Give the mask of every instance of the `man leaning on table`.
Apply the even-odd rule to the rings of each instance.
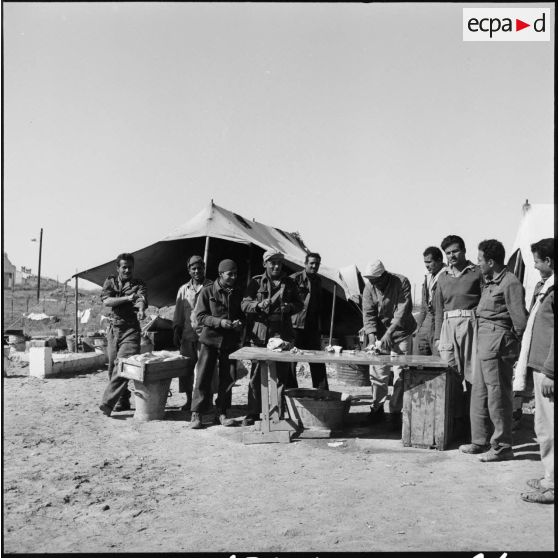
[[[416,322],[412,314],[412,303],[410,281],[404,276],[386,271],[382,262],[378,260],[367,265],[363,274],[365,278],[365,285],[362,301],[364,330],[368,337],[368,344],[373,345],[380,340],[383,351],[392,355],[407,355],[412,353],[412,335],[416,328]],[[393,371],[393,393],[389,402],[389,414],[387,418],[395,430],[401,427],[401,412],[403,400],[403,382],[400,376],[402,370],[400,366],[375,366],[370,366],[370,377],[372,385],[372,400],[370,420],[373,424],[385,419],[383,406],[388,394],[388,385],[391,368]]]
[[[492,462],[513,459],[512,442],[512,427],[513,393],[512,387],[513,367],[519,354],[520,344],[527,320],[527,313],[524,300],[525,293],[522,283],[504,266],[505,250],[501,242],[494,239],[481,241],[478,247],[478,265],[484,277],[484,285],[476,312],[478,323],[478,338],[476,360],[472,381],[470,411],[471,433],[471,443],[460,446],[460,450],[465,453],[482,454],[479,459],[484,462]]]

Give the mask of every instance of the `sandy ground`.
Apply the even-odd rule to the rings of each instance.
[[[383,425],[365,427],[358,425],[368,411],[369,388],[348,388],[331,381],[331,388],[348,391],[359,398],[350,415],[350,423],[337,447],[330,446],[332,439],[305,439],[286,444],[243,445],[240,434],[248,428],[213,426],[197,432],[188,429],[187,414],[178,410],[185,396],[177,393],[177,380],[173,380],[165,421],[137,422],[131,411],[106,418],[96,409],[107,378],[106,370],[43,380],[29,377],[26,367],[8,367],[8,377],[3,378],[4,488],[3,532],[5,552],[54,552],[345,551],[549,551],[554,549],[554,507],[524,503],[519,497],[527,479],[542,475],[530,416],[524,416],[524,426],[517,434],[514,461],[483,465],[476,457],[459,453],[455,445],[445,452],[403,447],[400,438]],[[246,377],[234,391],[233,416],[242,418],[246,409]],[[304,376],[298,383],[309,388],[310,380]]]

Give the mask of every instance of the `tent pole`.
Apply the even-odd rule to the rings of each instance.
[[[338,285],[334,284],[333,296],[332,305],[331,319],[330,326],[329,344],[331,347],[332,341],[333,330],[334,318],[335,311],[336,297],[336,292],[337,286]]]
[[[206,236],[205,246],[204,253],[204,261],[206,269],[206,273],[207,271],[208,263],[209,247],[210,237],[208,236]]]
[[[75,281],[75,351],[77,354],[78,350],[78,330],[79,326],[78,317],[78,277],[76,274]]]
[[[251,263],[253,252],[253,246],[250,242],[249,249],[248,265],[247,276],[247,285],[250,283],[252,270],[251,267]]]

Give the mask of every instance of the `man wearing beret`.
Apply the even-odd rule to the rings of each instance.
[[[412,353],[412,335],[416,327],[416,322],[412,314],[412,303],[410,281],[404,276],[386,271],[382,262],[378,260],[367,265],[363,275],[366,278],[362,304],[364,329],[370,345],[374,345],[377,340],[381,342],[382,350],[392,355],[406,355]],[[383,403],[387,397],[390,372],[390,366],[370,366],[370,375],[372,389],[371,422],[378,422],[384,419]],[[395,430],[401,427],[401,413],[403,398],[403,385],[400,377],[401,367],[393,365],[393,393],[389,402],[390,414],[388,418]]]
[[[236,379],[236,361],[228,358],[230,354],[240,348],[243,325],[243,314],[241,308],[241,292],[236,288],[237,276],[237,266],[234,261],[227,259],[220,262],[218,267],[219,277],[213,283],[202,288],[195,306],[195,317],[202,329],[199,337],[200,349],[193,401],[190,427],[194,429],[202,428],[202,414],[210,409],[212,396],[211,385],[215,365],[218,364],[218,394],[215,404],[217,408],[215,422],[224,426],[234,426],[234,421],[226,417],[227,410],[231,407],[232,388]]]
[[[265,347],[270,338],[278,336],[284,341],[293,342],[295,337],[292,325],[292,315],[300,312],[304,306],[299,296],[297,285],[283,270],[284,255],[276,250],[268,250],[263,254],[264,273],[253,278],[246,289],[241,308],[251,321],[251,326],[247,329],[248,337],[252,346]],[[253,362],[250,375],[248,398],[248,412],[243,422],[244,426],[253,424],[259,417],[261,410],[260,362]],[[296,387],[292,379],[289,363],[277,363],[277,380],[280,397],[282,401],[283,388]]]
[[[205,266],[202,256],[194,255],[187,260],[187,269],[191,279],[180,287],[177,294],[173,320],[174,338],[174,343],[179,349],[181,355],[189,358],[186,363],[187,375],[179,377],[179,393],[186,393],[186,401],[181,410],[187,411],[191,408],[195,366],[198,360],[199,344],[198,338],[200,329],[195,319],[194,308],[199,294],[204,286],[211,285],[212,281],[205,278]]]

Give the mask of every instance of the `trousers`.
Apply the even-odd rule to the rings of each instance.
[[[546,488],[554,488],[554,400],[542,395],[541,387],[541,383],[544,377],[544,373],[534,370],[533,374],[535,397],[535,432],[540,448],[541,459],[544,470],[544,478],[540,483]]]
[[[211,386],[216,364],[218,367],[218,394],[215,403],[218,414],[226,414],[226,411],[231,407],[232,395],[232,388],[236,380],[236,360],[229,360],[229,355],[239,347],[225,348],[219,348],[201,343],[192,404],[191,408],[192,412],[203,413],[211,410],[213,392]]]
[[[441,327],[439,347],[440,357],[447,362],[448,366],[455,368],[466,382],[472,383],[474,360],[474,356],[477,350],[477,329],[475,317],[471,316],[469,317],[445,317]]]
[[[102,403],[109,406],[112,409],[120,398],[129,400],[131,395],[128,389],[128,379],[119,376],[115,366],[117,359],[128,357],[140,353],[140,345],[141,339],[139,325],[136,327],[128,325],[119,326],[111,324],[107,331],[107,346],[108,364],[109,382],[102,396]]]
[[[416,335],[416,353],[420,355],[428,356],[432,355],[439,356],[439,352],[434,345],[434,316],[428,312]]]
[[[294,343],[297,348],[312,350],[321,350],[321,338],[320,331],[316,328],[294,328],[295,336]],[[325,390],[329,390],[326,368],[325,363],[309,363],[313,388]],[[291,387],[298,387],[298,383],[296,379],[296,372],[297,362],[291,364],[291,367],[294,385]]]
[[[470,411],[471,433],[472,443],[479,445],[485,445],[489,443],[495,448],[512,446],[513,400],[512,380],[513,376],[513,365],[519,353],[519,344],[512,334],[490,325],[484,327],[480,325],[478,335],[478,352],[471,390]]]
[[[256,419],[259,418],[262,409],[261,386],[261,365],[260,361],[252,361],[248,389],[248,404],[247,415]],[[281,406],[280,413],[282,416],[285,408],[284,394],[284,389],[288,389],[298,387],[294,385],[292,373],[289,363],[282,363],[276,362],[278,397]]]
[[[186,363],[187,374],[179,377],[179,393],[186,393],[188,399],[191,399],[193,391],[195,371],[199,356],[200,346],[199,342],[196,340],[181,339],[180,354],[190,359]]]
[[[371,380],[372,399],[371,410],[375,411],[382,407],[387,398],[390,373],[393,369],[393,392],[389,402],[389,413],[397,413],[401,412],[403,401],[403,381],[401,374],[403,367],[399,366],[379,365],[373,365],[369,367],[370,382]],[[408,336],[400,341],[393,344],[390,354],[393,356],[398,355],[406,355],[410,354],[412,347],[412,336]]]

